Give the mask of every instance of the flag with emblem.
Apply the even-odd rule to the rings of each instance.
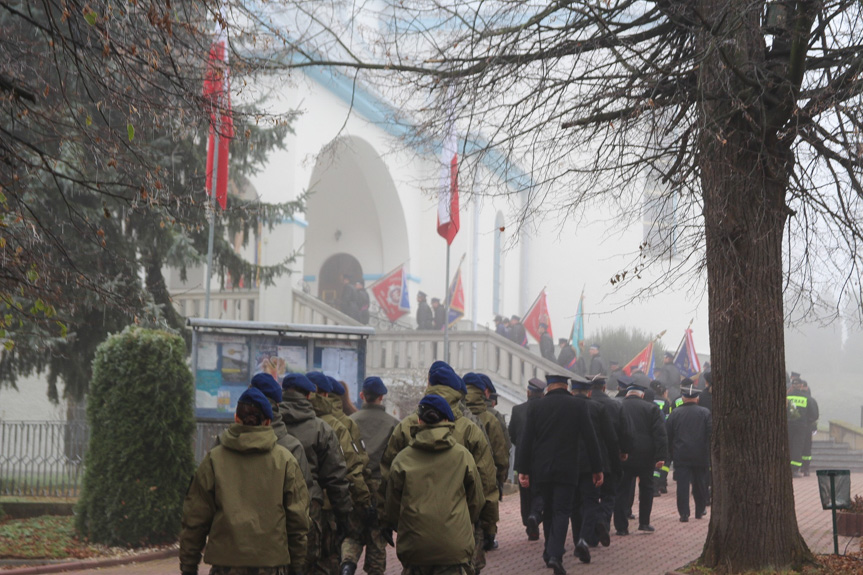
[[[382,310],[390,322],[394,322],[410,311],[410,302],[407,287],[407,276],[404,264],[390,272],[369,287]]]

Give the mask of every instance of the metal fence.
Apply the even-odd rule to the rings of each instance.
[[[89,441],[89,427],[85,421],[61,422],[0,422],[0,495],[30,497],[78,497],[84,473],[84,460]],[[196,464],[214,444],[216,436],[230,424],[226,423],[199,423],[196,426],[193,442]]]

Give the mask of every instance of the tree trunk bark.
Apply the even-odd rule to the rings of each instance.
[[[788,445],[785,403],[785,384],[782,250],[784,224],[789,212],[785,204],[786,185],[794,163],[789,144],[768,127],[762,94],[744,79],[758,76],[752,72],[763,64],[764,43],[759,11],[736,0],[723,4],[705,0],[700,3],[713,27],[702,32],[699,51],[706,55],[699,69],[701,131],[699,157],[704,208],[709,306],[709,330],[714,381],[712,460],[713,495],[708,535],[700,561],[705,566],[729,573],[794,566],[813,559],[797,527]]]

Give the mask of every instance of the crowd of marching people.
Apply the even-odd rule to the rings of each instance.
[[[526,402],[514,407],[509,425],[496,409],[496,388],[489,377],[481,373],[457,374],[446,362],[435,361],[429,369],[426,389],[414,412],[400,422],[387,413],[383,404],[388,390],[380,377],[367,377],[361,387],[362,408],[357,411],[346,395],[347,386],[321,372],[289,373],[279,382],[267,373],[256,374],[238,402],[234,424],[224,431],[200,464],[185,496],[179,563],[183,574],[197,573],[202,557],[216,575],[354,574],[365,550],[364,572],[374,575],[386,572],[386,544],[394,546],[405,575],[478,575],[486,568],[486,553],[498,547],[499,503],[509,474],[511,446],[515,446],[515,468],[526,535],[532,542],[544,537],[540,559],[557,575],[565,574],[564,549],[570,527],[574,554],[583,564],[591,562],[591,547],[611,545],[611,533],[625,537],[633,527],[648,534],[655,530],[650,521],[653,499],[665,493],[672,460],[680,522],[705,518],[710,500],[711,371],[703,371],[695,381],[684,377],[673,391],[658,379],[644,383],[643,373],[598,373],[589,378],[569,372],[529,380]],[[788,393],[789,417],[811,431],[812,411],[818,408],[796,373]],[[802,433],[793,437],[792,454],[806,471],[805,438]]]

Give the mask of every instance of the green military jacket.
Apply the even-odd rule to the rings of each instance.
[[[399,422],[394,417],[387,413],[382,405],[365,403],[359,411],[349,417],[357,423],[369,458],[370,475],[373,479],[380,480],[381,476],[380,466],[381,458],[394,429]]]
[[[179,553],[181,566],[196,570],[205,546],[204,562],[213,565],[239,567],[272,567],[303,563],[307,544],[309,495],[304,478],[296,460],[287,449],[277,445],[277,438],[271,427],[233,425],[219,436],[220,444],[208,452],[197,469],[184,501]]]
[[[387,483],[384,518],[387,524],[398,531],[397,556],[404,566],[446,565],[467,564],[471,562],[474,550],[474,527],[485,501],[481,478],[473,458],[467,449],[457,443],[453,433],[455,424],[445,422],[433,426],[415,427],[408,447],[397,454],[392,463]]]
[[[332,406],[332,415],[343,425],[347,428],[354,443],[358,448],[361,458],[362,456],[364,469],[367,473],[369,461],[369,457],[358,425],[348,416],[344,412],[342,402],[339,396],[329,396],[328,398]]]
[[[278,405],[273,406],[274,417],[271,426],[277,438],[277,444],[282,446],[289,450],[296,460],[301,470],[311,496],[315,489],[315,483],[302,443],[293,436],[289,434],[280,414],[278,412]]]
[[[482,429],[462,415],[458,407],[461,397],[459,392],[447,386],[434,385],[429,387],[425,392],[441,396],[448,401],[456,418],[453,429],[453,439],[459,444],[467,448],[474,458],[482,480],[482,487],[487,501],[494,502],[499,501],[499,495],[497,487],[496,470],[489,443]],[[382,456],[380,467],[383,482],[386,482],[391,463],[399,452],[408,446],[412,435],[412,429],[418,427],[419,420],[417,414],[413,413],[401,421],[394,429],[387,446]],[[382,484],[381,491],[385,492],[386,486]]]
[[[365,462],[360,453],[359,446],[355,444],[348,429],[338,421],[332,412],[332,405],[328,399],[317,394],[311,394],[310,400],[316,416],[329,425],[333,430],[338,438],[345,459],[347,470],[346,476],[349,484],[350,495],[355,507],[368,507],[371,503],[370,493],[364,479]]]
[[[509,452],[503,432],[497,419],[488,411],[484,393],[478,387],[468,386],[467,391],[466,402],[469,409],[480,421],[483,429],[488,437],[497,474],[497,485],[503,485],[509,472]]]
[[[337,435],[330,426],[316,417],[310,401],[301,393],[292,389],[284,390],[283,402],[279,404],[279,412],[286,427],[287,432],[299,440],[303,446],[316,486],[312,498],[322,502],[324,491],[333,508],[342,513],[348,514],[352,509],[345,459]]]

